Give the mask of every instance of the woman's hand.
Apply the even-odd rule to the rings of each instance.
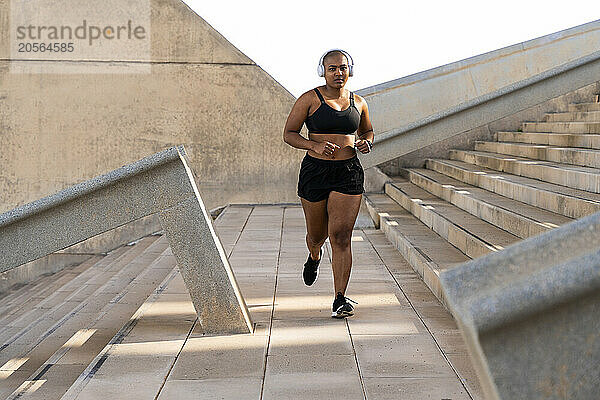
[[[329,156],[333,158],[335,150],[339,149],[341,147],[340,146],[334,143],[327,141],[323,141],[325,142],[316,142],[312,150],[317,153],[322,155]]]
[[[365,154],[370,152],[370,147],[366,139],[361,139],[355,142],[355,148],[357,148],[361,153]]]

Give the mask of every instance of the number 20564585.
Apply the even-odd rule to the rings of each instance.
[[[47,43],[49,44],[43,43],[18,43],[18,52],[73,52],[74,50],[74,45],[72,42],[66,43]]]

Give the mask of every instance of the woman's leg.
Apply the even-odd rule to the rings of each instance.
[[[334,278],[335,293],[341,292],[344,296],[347,287],[352,265],[351,240],[353,228],[357,217],[361,202],[362,194],[354,195],[343,194],[338,192],[332,191],[329,196],[327,204],[327,211],[329,219],[328,233],[332,251],[332,266]]]
[[[318,260],[319,258],[321,248],[328,236],[328,228],[327,199],[316,202],[310,202],[303,198],[300,197],[305,217],[307,230],[306,241],[312,260]]]

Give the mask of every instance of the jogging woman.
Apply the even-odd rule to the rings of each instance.
[[[364,172],[356,153],[356,148],[362,153],[370,153],[374,135],[366,102],[362,97],[344,89],[349,76],[353,76],[353,61],[348,53],[340,49],[332,49],[322,55],[318,67],[318,73],[325,78],[325,84],[303,93],[296,101],[288,117],[284,130],[283,141],[296,148],[308,150],[302,161],[299,175],[298,192],[305,216],[307,231],[306,240],[309,254],[303,270],[304,283],[310,287],[316,280],[324,242],[329,237],[332,253],[332,266],[334,278],[334,298],[331,317],[342,318],[353,315],[353,307],[345,296],[352,265],[351,238],[364,190]],[[304,122],[308,130],[308,139],[299,134]],[[356,141],[355,132],[359,135]]]

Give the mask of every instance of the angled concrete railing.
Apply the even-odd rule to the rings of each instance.
[[[440,278],[445,296],[466,340],[469,351],[487,399],[598,399],[600,347],[600,213],[596,213],[493,253],[442,272]]]
[[[0,215],[0,273],[150,214],[159,213],[161,223],[192,299],[204,332],[210,334],[252,332],[252,325],[248,311],[220,241],[214,229],[211,218],[204,206],[182,145],[170,148],[140,160]]]
[[[396,158],[435,143],[510,115],[561,95],[591,84],[600,80],[600,50],[589,55],[561,65],[539,74],[478,97],[446,110],[434,114],[404,126],[385,132],[376,134],[373,150],[367,155],[358,154],[363,167],[368,168]]]

